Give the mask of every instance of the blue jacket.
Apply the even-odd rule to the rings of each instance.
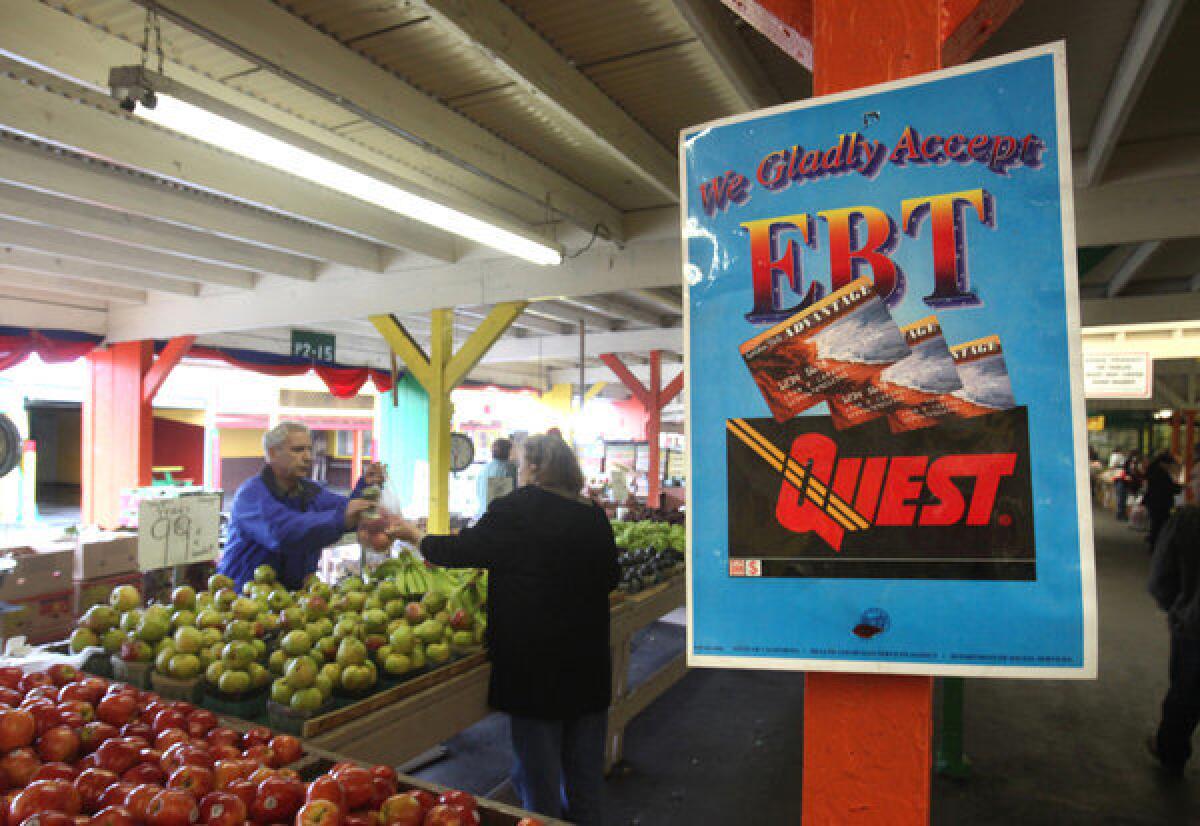
[[[239,592],[245,582],[252,579],[256,567],[266,564],[274,568],[281,583],[291,590],[299,589],[305,577],[316,570],[323,549],[333,544],[346,532],[344,520],[348,498],[332,492],[310,480],[303,480],[299,495],[288,496],[279,488],[268,465],[259,475],[248,480],[240,486],[233,500],[228,537],[216,570],[233,579]],[[365,486],[360,478],[350,498],[358,497]]]
[[[480,471],[477,481],[478,514],[481,518],[486,511],[488,506],[487,498],[488,480],[495,477],[506,477],[512,480],[512,487],[509,492],[517,490],[518,485],[518,466],[510,460],[493,459]]]

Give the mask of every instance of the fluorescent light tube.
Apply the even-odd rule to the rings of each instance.
[[[556,249],[390,184],[169,95],[158,93],[156,108],[137,107],[137,114],[150,122],[349,196],[543,266],[561,264],[563,255]]]

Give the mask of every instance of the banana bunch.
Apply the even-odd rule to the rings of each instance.
[[[487,573],[483,570],[467,572],[467,576],[461,579],[457,587],[451,591],[447,609],[453,614],[460,609],[473,618],[480,616],[484,613],[487,601]]]
[[[421,561],[417,559],[409,551],[405,550],[388,562],[388,576],[406,597],[417,598],[428,592],[433,586],[432,571]]]

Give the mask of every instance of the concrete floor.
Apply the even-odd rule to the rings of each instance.
[[[1200,766],[1192,766],[1183,782],[1163,779],[1142,749],[1141,740],[1154,727],[1165,684],[1167,641],[1163,618],[1143,588],[1148,561],[1143,538],[1104,513],[1096,512],[1096,540],[1101,629],[1100,678],[1096,681],[972,680],[966,686],[966,740],[974,774],[965,782],[935,778],[932,823],[936,826],[1076,826],[1200,824]],[[635,721],[627,731],[626,762],[608,781],[609,807],[606,824],[738,826],[751,823],[798,824],[801,802],[803,678],[800,674],[695,670]],[[504,721],[495,716],[450,742],[451,757],[421,774],[483,794],[503,780],[509,766]],[[646,673],[682,644],[678,628],[660,622],[638,640],[634,672]]]

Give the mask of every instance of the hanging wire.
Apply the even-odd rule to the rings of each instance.
[[[597,223],[593,228],[591,237],[585,246],[574,252],[563,253],[565,258],[576,258],[587,252],[594,244],[598,237],[602,237],[606,240],[610,240],[611,236],[606,227],[602,224]]]
[[[152,35],[154,40],[154,47],[157,58],[157,70],[159,75],[163,74],[165,61],[162,40],[161,26],[156,3],[148,3],[144,23],[144,32],[141,57],[141,68],[144,72],[148,66],[150,54]]]

